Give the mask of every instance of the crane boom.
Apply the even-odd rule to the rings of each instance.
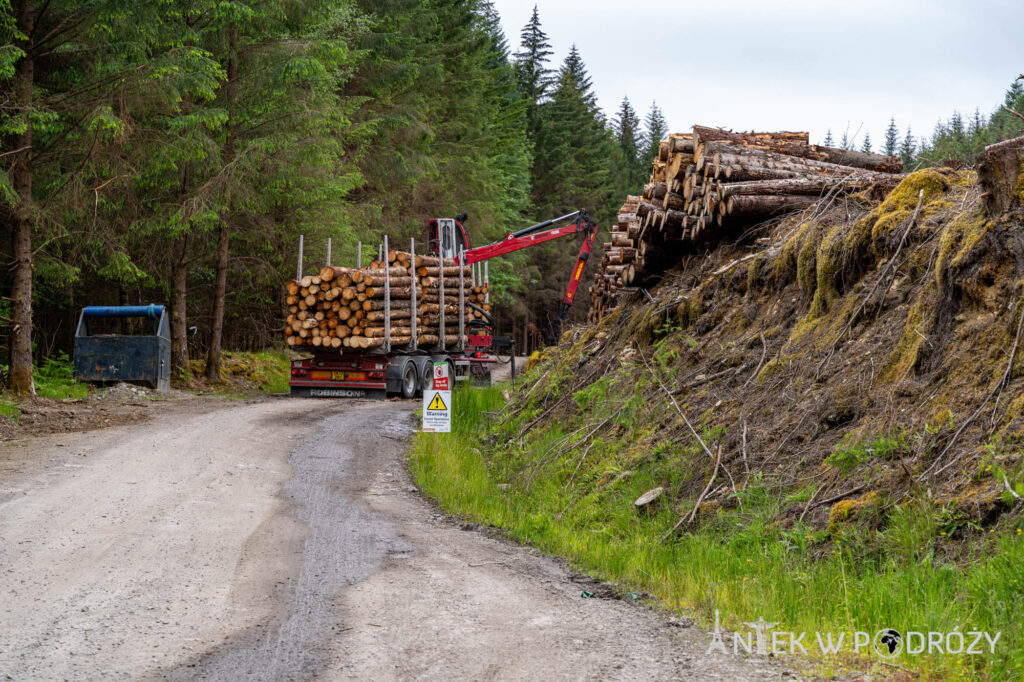
[[[589,219],[585,211],[581,210],[563,216],[539,223],[519,231],[510,233],[503,239],[488,245],[465,250],[465,262],[469,264],[476,263],[560,238],[582,233],[584,237],[563,298],[559,315],[551,324],[551,333],[555,335],[555,330],[565,318],[574,301],[597,231],[597,225]],[[578,217],[577,222],[569,225],[541,231],[555,224]]]

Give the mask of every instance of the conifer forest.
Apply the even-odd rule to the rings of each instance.
[[[330,237],[335,263],[353,262],[357,243],[376,244],[385,233],[396,243],[422,238],[428,219],[466,211],[473,244],[484,244],[516,228],[585,207],[606,235],[624,195],[642,185],[669,126],[650,93],[623,93],[618,111],[601,110],[582,53],[575,45],[561,64],[552,61],[553,51],[537,8],[519,36],[504,36],[495,9],[485,0],[332,0],[288,1],[174,0],[159,3],[100,0],[0,0],[0,209],[4,214],[2,301],[4,380],[15,391],[31,391],[32,364],[71,348],[77,312],[83,305],[169,304],[175,366],[190,372],[190,360],[206,360],[206,373],[217,376],[222,349],[258,350],[281,345],[282,282],[294,273],[298,238],[304,235],[308,260],[322,263]],[[971,157],[985,145],[1013,135],[1021,122],[1000,106],[991,113],[956,114],[932,131],[912,131],[891,120],[881,141],[837,127],[822,143],[903,156],[907,169]],[[543,329],[556,313],[575,250],[554,242],[492,263],[497,329],[519,338],[528,327]],[[1020,111],[1024,93],[1017,81],[1005,96],[1007,108]],[[581,321],[587,312],[579,305],[572,316]]]

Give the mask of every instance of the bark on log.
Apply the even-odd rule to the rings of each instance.
[[[729,197],[726,201],[726,207],[725,211],[727,215],[753,215],[766,216],[780,212],[798,210],[816,203],[817,199],[813,197],[800,195],[766,195],[764,196],[741,196]]]
[[[898,176],[888,176],[883,178],[873,175],[868,176],[850,175],[841,177],[831,176],[820,176],[808,178],[794,178],[728,183],[719,185],[719,190],[724,196],[789,194],[794,195],[814,195],[819,196],[832,190],[840,189],[846,192],[861,191],[879,183],[891,188],[901,180]]]

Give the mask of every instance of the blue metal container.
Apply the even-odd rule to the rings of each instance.
[[[161,391],[169,390],[171,344],[168,318],[165,306],[152,304],[147,306],[88,306],[81,310],[76,331],[74,350],[74,371],[76,380],[92,382],[129,382],[143,384]],[[89,320],[100,318],[132,318],[136,317],[149,318],[152,322],[152,334],[140,335],[105,334],[89,334]]]

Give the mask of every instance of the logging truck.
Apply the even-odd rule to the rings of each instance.
[[[417,256],[415,240],[410,240],[409,251],[394,250],[385,237],[369,267],[362,267],[362,246],[357,247],[357,268],[325,266],[317,274],[302,276],[302,240],[300,237],[298,278],[287,284],[289,313],[285,331],[288,347],[311,355],[291,361],[291,395],[313,397],[383,398],[390,395],[413,398],[432,385],[433,363],[447,363],[455,383],[489,384],[494,356],[493,322],[490,311],[489,259],[560,238],[581,234],[583,240],[553,327],[561,324],[573,303],[598,228],[582,209],[511,233],[491,244],[471,249],[464,225],[466,215],[429,220],[426,253]]]

